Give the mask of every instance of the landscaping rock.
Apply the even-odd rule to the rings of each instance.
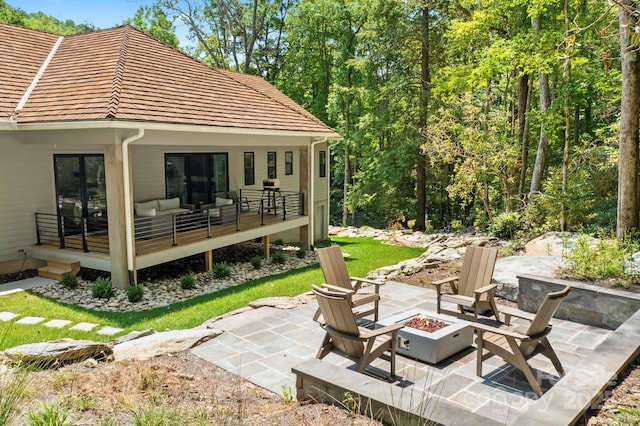
[[[297,297],[270,297],[257,300],[249,303],[249,307],[256,309],[264,307],[272,307],[285,310],[292,309],[305,304],[307,302]]]
[[[11,348],[5,350],[5,354],[10,360],[31,362],[40,365],[47,365],[52,363],[81,361],[90,358],[105,358],[112,355],[113,351],[110,345],[86,340],[77,340],[65,338],[49,342],[45,342],[22,345]]]
[[[190,349],[195,346],[203,342],[222,334],[221,330],[203,327],[191,329],[169,331],[156,333],[143,337],[118,344],[113,347],[113,351],[115,360],[119,361],[131,359],[147,359],[166,354],[179,352]]]

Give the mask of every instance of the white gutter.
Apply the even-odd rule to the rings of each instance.
[[[310,199],[309,203],[310,227],[309,233],[311,243],[312,245],[314,241],[315,225],[315,189],[315,160],[314,156],[315,150],[315,146],[321,143],[325,143],[329,140],[329,136],[326,136],[321,139],[314,141],[312,141],[310,151],[310,163],[311,163],[309,168],[311,176],[310,183]],[[330,181],[329,166],[327,169],[327,177],[329,183]],[[327,154],[327,163],[329,163],[330,156],[328,151]],[[324,214],[328,214],[328,205],[327,208],[327,212]]]
[[[133,142],[140,139],[145,135],[145,128],[139,128],[137,134],[123,140],[122,145],[123,171],[124,196],[125,218],[125,230],[127,257],[127,268],[129,272],[134,271],[135,267],[134,264],[135,242],[133,234],[133,227],[131,190],[130,185],[131,180],[130,176],[129,153],[128,147]]]

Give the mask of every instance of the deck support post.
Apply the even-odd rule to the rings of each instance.
[[[205,252],[205,267],[207,272],[212,272],[213,270],[213,250],[209,250]]]
[[[264,254],[265,259],[269,259],[270,257],[270,237],[269,235],[265,235],[263,238]]]

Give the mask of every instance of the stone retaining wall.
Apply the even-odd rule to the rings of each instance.
[[[555,317],[607,329],[615,330],[636,312],[640,309],[640,294],[631,292],[601,287],[578,282],[550,278],[527,274],[518,275],[519,288],[518,301],[518,307],[522,310],[529,312],[535,312],[547,293],[560,290],[567,285],[571,285],[571,291],[563,301],[558,310]]]

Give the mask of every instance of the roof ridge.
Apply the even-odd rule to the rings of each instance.
[[[238,73],[237,71],[225,70],[219,69],[215,67],[208,67],[210,68],[235,82],[240,84],[281,105],[306,119],[311,119],[324,126],[331,128],[326,124],[300,106],[307,114],[307,116],[297,109],[290,106],[271,96],[258,88],[249,85],[239,79],[234,78],[229,74]],[[273,86],[275,90],[279,90],[275,86],[262,77],[260,76],[248,74],[243,74],[243,75],[255,78],[261,78],[265,82]],[[281,92],[284,96],[288,96],[282,92]],[[292,100],[292,102],[296,102]]]
[[[126,63],[126,59],[129,41],[129,26],[123,26],[124,32],[122,38],[122,42],[117,61],[114,71],[114,75],[112,83],[112,88],[106,114],[106,118],[116,118],[119,104],[122,87],[124,70]]]
[[[15,121],[21,110],[23,109],[31,94],[35,88],[58,49],[60,45],[64,39],[64,36],[59,36],[41,66],[23,95],[20,100],[14,111],[9,118],[9,121]]]

